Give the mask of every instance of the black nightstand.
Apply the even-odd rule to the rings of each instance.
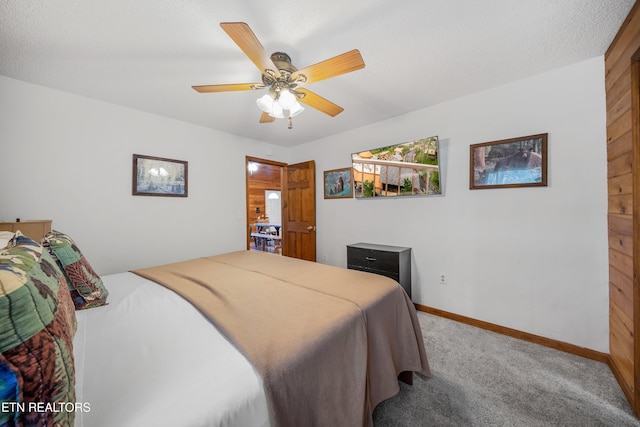
[[[404,289],[408,296],[411,298],[411,248],[394,246],[365,243],[347,244],[347,268],[379,274],[396,280]]]

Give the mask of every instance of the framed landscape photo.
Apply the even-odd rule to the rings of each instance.
[[[332,170],[324,171],[324,199],[345,198],[353,198],[353,184],[352,167]]]
[[[547,147],[548,133],[515,138],[470,145],[470,189],[504,188],[536,186],[547,186]]]
[[[132,191],[133,195],[151,196],[188,197],[188,162],[184,161],[171,159],[133,154],[133,168]]]
[[[351,155],[352,161],[355,198],[405,197],[441,195],[439,151],[439,139],[437,135],[400,143],[394,142],[388,145],[355,153]]]

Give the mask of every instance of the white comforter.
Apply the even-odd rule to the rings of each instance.
[[[131,273],[122,273],[101,277],[110,293],[107,306],[77,312],[78,330],[74,340],[77,402],[82,402],[89,412],[76,412],[76,426],[80,427],[213,426],[269,426],[269,420],[267,404],[261,381],[249,362],[189,303],[165,288]]]

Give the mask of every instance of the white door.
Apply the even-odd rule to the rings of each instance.
[[[281,191],[277,190],[265,190],[265,196],[266,214],[271,224],[281,224]]]

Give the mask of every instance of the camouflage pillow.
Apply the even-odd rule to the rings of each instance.
[[[88,262],[74,242],[69,236],[63,233],[53,230],[45,235],[41,241],[42,245],[47,248],[49,252],[56,261],[66,276],[74,305],[77,310],[90,308],[105,305],[108,293],[101,279]]]
[[[39,244],[17,232],[6,248],[0,249],[0,409],[0,425],[49,426],[73,425],[75,414],[75,376],[73,354],[73,339],[77,326],[73,304],[68,291],[65,277],[47,251]]]

